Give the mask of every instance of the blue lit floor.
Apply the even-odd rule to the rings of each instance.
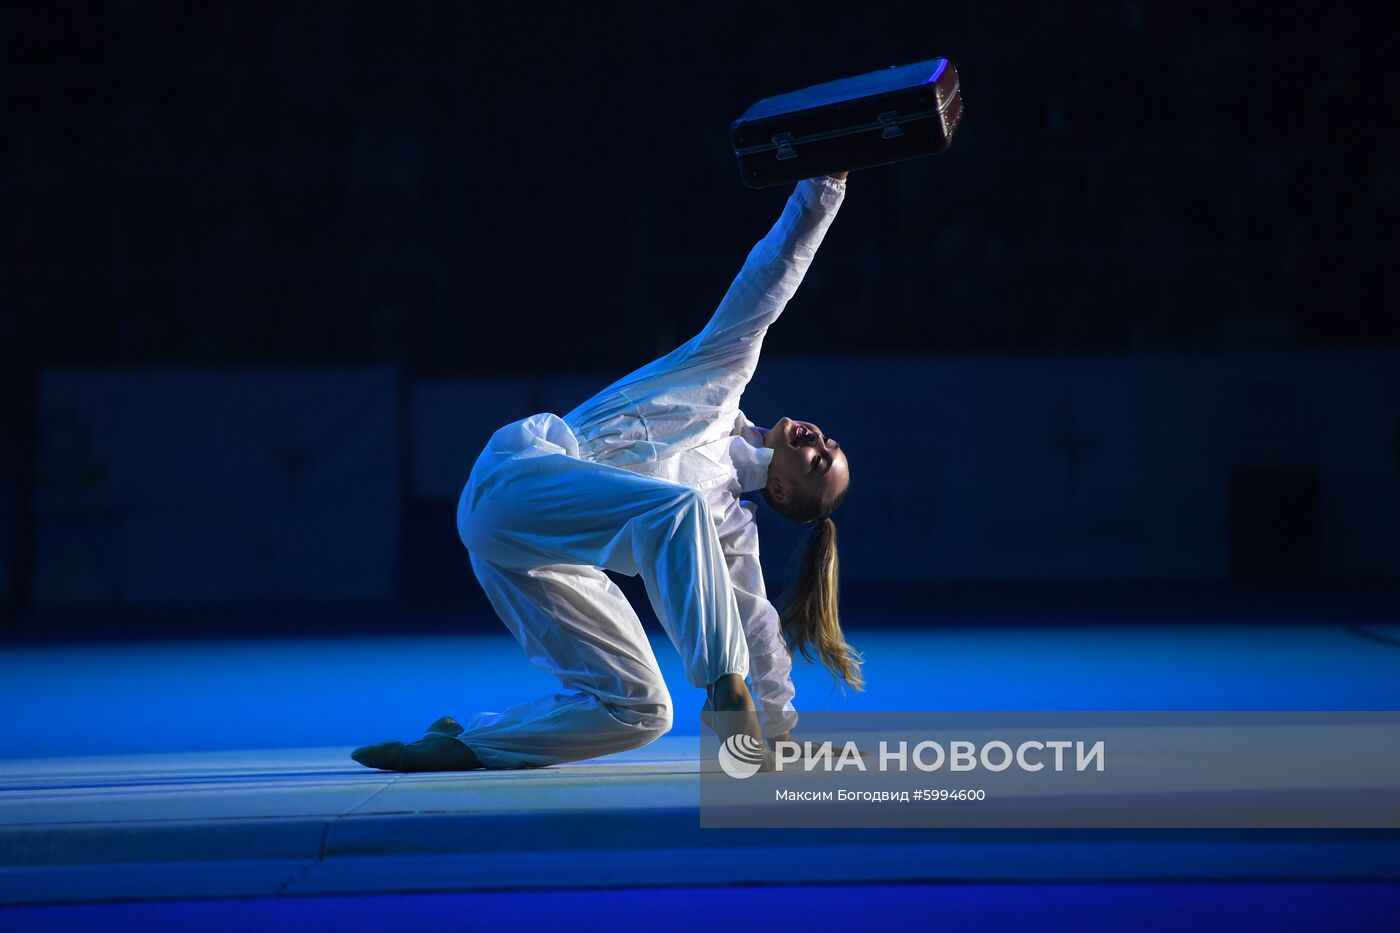
[[[390,738],[413,740],[439,715],[468,716],[558,690],[557,681],[530,665],[519,645],[504,635],[216,641],[11,648],[0,653],[0,709],[26,711],[0,719],[0,758],[333,746],[355,746]],[[866,656],[867,691],[842,694],[815,665],[797,664],[794,671],[797,709],[1220,709],[1351,710],[1400,708],[1400,648],[1356,636],[1335,625],[1131,626],[1044,627],[1003,625],[933,630],[871,630],[849,623],[850,639]],[[674,648],[661,636],[653,645],[673,694],[676,735],[697,734],[702,694],[685,683]],[[1372,631],[1400,635],[1400,626],[1372,626]]]
[[[40,933],[80,930],[197,930],[203,933],[244,933],[249,930],[558,930],[573,933],[609,933],[637,929],[717,931],[727,929],[945,931],[1183,931],[1390,930],[1400,907],[1400,886],[1383,884],[1198,883],[1194,884],[991,884],[952,884],[704,887],[241,899],[0,908],[0,928]]]
[[[1284,924],[1225,922],[1237,917],[1335,918],[1351,929],[1394,911],[1400,847],[1395,834],[1361,832],[975,831],[900,834],[823,831],[782,839],[699,828],[691,799],[700,695],[685,686],[669,644],[655,645],[675,694],[675,734],[628,755],[535,772],[400,775],[363,769],[347,757],[354,746],[386,738],[413,739],[438,715],[466,716],[556,689],[511,640],[497,636],[393,637],[10,648],[0,660],[0,903],[74,905],[0,909],[0,929],[136,923],[141,912],[170,928],[243,929],[256,924],[316,927],[311,914],[341,929],[459,909],[473,911],[488,926],[529,906],[583,919],[558,928],[599,929],[597,910],[693,908],[689,919],[702,918],[711,893],[760,922],[775,901],[809,914],[818,899],[771,885],[817,885],[865,917],[923,909],[955,930],[1020,911],[1040,928],[1085,928],[1067,918],[1096,916],[1106,927],[1170,928],[1194,910],[1236,930]],[[842,696],[816,667],[798,668],[799,709],[1396,709],[1400,694],[1400,648],[1328,625],[1018,625],[879,631],[849,617],[850,637],[867,656],[868,693]],[[77,906],[83,900],[221,898],[246,900]],[[463,892],[481,892],[399,897],[406,892]],[[505,888],[557,889],[522,895]]]

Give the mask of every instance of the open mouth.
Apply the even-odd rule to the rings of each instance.
[[[808,433],[809,433],[806,428],[800,425],[795,425],[793,435],[793,444],[795,445],[804,440]]]

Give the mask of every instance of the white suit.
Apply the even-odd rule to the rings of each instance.
[[[761,433],[739,408],[740,396],[754,373],[765,334],[797,289],[845,195],[845,180],[825,176],[798,182],[775,226],[754,248],[706,327],[683,346],[614,383],[566,415],[539,413],[498,429],[478,458],[458,504],[458,527],[476,575],[498,615],[538,665],[554,673],[568,691],[472,718],[459,737],[491,768],[535,766],[592,757],[643,745],[671,728],[671,698],[636,613],[602,568],[629,575],[641,574],[657,616],[685,662],[688,681],[701,689],[727,673],[747,674],[766,735],[786,733],[795,722],[789,653],[780,637],[778,614],[765,597],[753,505],[738,495],[764,487],[773,451],[762,446]]]

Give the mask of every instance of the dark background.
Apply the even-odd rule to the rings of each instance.
[[[39,374],[48,367],[394,364],[403,378],[631,368],[679,343],[703,324],[788,190],[744,188],[727,141],[727,125],[756,99],[836,77],[947,54],[961,71],[967,113],[948,154],[854,174],[842,217],[825,243],[821,288],[803,296],[803,325],[786,327],[765,353],[1120,353],[1133,358],[1182,349],[1242,353],[1281,348],[1395,347],[1400,341],[1396,264],[1400,171],[1394,143],[1400,100],[1394,16],[1365,3],[1186,4],[1132,0],[1106,3],[885,3],[869,8],[742,3],[608,6],[469,4],[316,7],[273,3],[35,4],[7,9],[0,35],[0,319],[14,612],[28,610],[36,523],[31,478],[40,436],[34,418]]]

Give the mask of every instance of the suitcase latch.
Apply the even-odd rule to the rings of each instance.
[[[792,132],[784,132],[772,136],[773,143],[777,145],[778,149],[776,155],[777,160],[783,160],[793,158],[798,156],[793,146],[794,138]]]
[[[882,135],[882,139],[889,139],[898,137],[904,135],[904,131],[898,124],[899,117],[897,111],[886,111],[878,114],[877,118],[883,126]]]

